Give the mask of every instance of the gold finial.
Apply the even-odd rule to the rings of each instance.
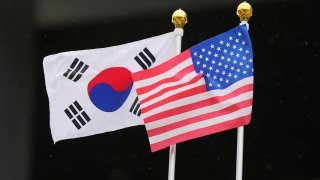
[[[249,19],[252,15],[252,10],[253,12],[251,5],[245,1],[240,4],[239,5],[237,9],[237,14],[240,18],[240,20],[241,22],[246,21],[250,20]]]
[[[172,16],[172,22],[175,26],[175,28],[183,28],[184,26],[187,22],[187,14],[185,13],[186,12],[180,9],[179,9],[175,11]]]

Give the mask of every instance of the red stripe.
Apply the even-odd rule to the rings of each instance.
[[[161,127],[154,129],[148,131],[148,136],[150,137],[164,133],[172,130],[195,123],[206,120],[229,114],[236,111],[247,107],[252,106],[252,99],[250,99],[232,105],[223,109],[208,113],[199,115],[191,118],[188,118],[184,120],[174,123]]]
[[[149,101],[162,95],[163,95],[163,94],[176,89],[192,84],[197,82],[203,77],[202,74],[197,74],[197,76],[196,76],[188,82],[181,84],[165,88],[158,92],[146,98],[141,100],[140,103],[141,104],[143,104]]]
[[[226,95],[222,96],[218,96],[210,98],[200,101],[189,104],[171,109],[152,115],[148,117],[144,118],[144,122],[147,123],[159,120],[168,117],[186,112],[215,104],[222,102],[226,100],[237,96],[243,93],[254,90],[253,89],[253,84],[250,84],[243,86]],[[167,98],[154,104],[142,109],[141,109],[143,114],[144,113],[158,107],[160,105],[167,103],[166,101],[170,101],[172,97],[177,95],[173,95],[173,96]],[[146,109],[148,110],[146,112],[145,108]],[[174,99],[177,100],[177,98]]]
[[[190,58],[190,49],[187,50],[176,56],[157,66],[156,67],[141,71],[133,73],[132,75],[133,81],[137,81],[150,78],[161,74],[171,69],[177,65],[178,64]]]
[[[136,89],[138,95],[141,95],[146,93],[158,87],[163,84],[173,82],[179,81],[180,80],[189,73],[194,71],[194,67],[193,64],[190,65],[184,68],[176,74],[174,76],[163,79],[152,84],[147,86]]]
[[[185,98],[191,96],[202,93],[207,91],[205,84],[198,86],[181,92],[168,97],[155,103],[141,109],[141,112],[144,113],[145,113],[151,110],[168,103]],[[148,121],[146,122],[150,122],[146,119],[149,119],[149,117],[148,117],[144,119]],[[166,112],[165,110],[164,112]]]
[[[197,138],[211,134],[217,133],[220,132],[234,128],[249,124],[251,115],[252,114],[248,115],[231,120],[221,123],[207,127],[199,129],[182,134],[176,136],[162,141],[157,143],[151,144],[151,151],[154,152],[162,149],[174,144],[192,139]]]

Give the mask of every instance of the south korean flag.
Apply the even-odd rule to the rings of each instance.
[[[174,56],[176,51],[175,37],[182,31],[175,31],[158,36],[126,44],[111,47],[95,49],[65,52],[48,56],[44,58],[43,64],[47,91],[49,99],[50,119],[50,125],[53,141],[56,142],[65,139],[69,139],[87,136],[117,130],[128,127],[139,125],[143,125],[143,120],[140,116],[141,113],[140,106],[131,76],[132,73],[158,65]]]

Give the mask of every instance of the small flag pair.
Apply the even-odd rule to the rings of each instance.
[[[50,105],[50,123],[52,135],[54,142],[65,139],[80,137],[111,131],[137,125],[145,124],[147,131],[152,152],[183,141],[245,125],[250,122],[253,90],[253,74],[252,47],[246,26],[242,25],[198,44],[174,57],[175,47],[175,37],[179,31],[123,45],[106,48],[62,53],[46,57],[44,61],[44,69]]]

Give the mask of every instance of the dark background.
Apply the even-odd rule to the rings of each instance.
[[[71,0],[60,1],[40,0],[1,0],[0,7],[0,180],[20,180],[93,179],[122,180],[167,179],[168,159],[168,149],[151,154],[144,126],[139,126],[83,138],[62,141],[53,145],[49,127],[48,100],[45,87],[42,65],[43,57],[57,52],[112,46],[153,36],[174,30],[170,20],[172,13],[180,7],[188,13],[189,22],[185,27],[182,50],[184,50],[197,43],[236,26],[240,22],[235,12],[240,1],[179,0],[175,1],[139,0],[135,1]],[[254,9],[253,16],[250,20],[250,33],[254,52],[255,74],[255,86],[253,111],[251,124],[245,127],[244,163],[243,180],[320,180],[320,97],[320,62],[320,28],[318,16],[320,9],[318,1],[299,1],[264,0],[250,2]],[[236,129],[177,144],[176,180],[210,179],[235,180],[236,141]]]

